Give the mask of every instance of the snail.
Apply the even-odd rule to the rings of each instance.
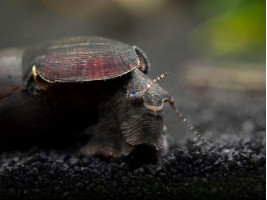
[[[139,47],[127,45],[121,42],[99,37],[76,37],[56,41],[26,49],[8,49],[0,52],[0,151],[24,148],[35,144],[48,145],[55,143],[59,145],[65,141],[71,142],[81,136],[87,143],[82,150],[87,153],[98,154],[106,156],[113,156],[128,155],[140,148],[144,147],[153,154],[157,156],[167,155],[168,148],[163,120],[164,115],[163,106],[166,101],[178,115],[200,139],[204,140],[180,112],[174,104],[174,98],[156,83],[165,77],[166,73],[153,80],[146,75],[150,68],[150,64],[146,55]],[[62,137],[61,141],[57,140]]]

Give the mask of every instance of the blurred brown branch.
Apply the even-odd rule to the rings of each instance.
[[[229,64],[228,66],[218,67],[211,66],[207,65],[196,64],[190,65],[186,68],[184,76],[185,84],[190,87],[201,89],[230,90],[243,90],[247,91],[265,93],[265,84],[266,80],[265,73],[265,69],[266,68],[252,65],[251,66],[247,65],[243,66],[242,65],[236,66],[233,64]],[[229,65],[233,67],[229,67]]]

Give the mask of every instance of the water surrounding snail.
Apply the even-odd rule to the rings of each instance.
[[[163,104],[168,101],[174,110],[198,137],[202,138],[181,114],[174,104],[173,99],[166,91],[156,83],[167,75],[162,75],[153,81],[147,75],[150,65],[146,55],[141,49],[135,46],[130,46],[120,42],[100,37],[78,37],[76,38],[69,38],[34,47],[29,49],[8,49],[0,52],[0,151],[25,148],[35,144],[47,146],[54,144],[60,145],[75,140],[81,136],[86,138],[87,145],[83,148],[83,152],[111,156],[127,155],[139,148],[145,147],[148,151],[152,151],[156,155],[165,155],[168,150],[163,121]]]

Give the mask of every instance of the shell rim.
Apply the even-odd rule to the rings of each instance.
[[[119,75],[113,77],[107,78],[102,78],[91,80],[84,80],[74,81],[60,80],[56,80],[52,81],[48,79],[44,78],[45,77],[41,75],[37,69],[36,72],[41,79],[49,83],[81,83],[85,82],[100,81],[104,81],[117,78],[129,73],[135,69],[139,68],[136,66],[132,68],[130,70],[123,73]],[[32,75],[33,77],[33,74]]]

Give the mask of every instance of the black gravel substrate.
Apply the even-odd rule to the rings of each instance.
[[[143,164],[130,157],[126,158],[103,158],[85,155],[73,155],[55,151],[37,153],[31,156],[28,156],[35,152],[2,154],[0,158],[2,166],[0,170],[0,199],[9,199],[13,198],[24,199],[119,199],[216,199],[265,199],[265,161],[264,146],[260,140],[262,138],[254,138],[254,140],[244,142],[241,141],[233,146],[229,146],[215,150],[200,148],[192,143],[187,143],[188,153],[179,147],[175,147],[170,155],[157,164]]]

